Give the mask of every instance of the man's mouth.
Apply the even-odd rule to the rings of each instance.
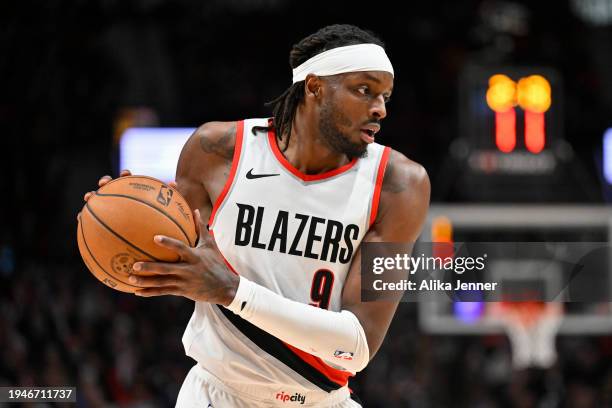
[[[372,130],[366,129],[361,129],[361,138],[364,142],[369,144],[374,142],[375,140],[374,134],[377,133]]]
[[[368,143],[372,143],[374,142],[376,133],[380,130],[380,125],[376,124],[369,124],[360,129],[361,131],[361,137],[364,142]]]

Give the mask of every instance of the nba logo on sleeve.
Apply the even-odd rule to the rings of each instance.
[[[334,353],[334,357],[340,359],[349,360],[353,360],[353,355],[355,354],[351,352],[347,352],[340,350],[336,350]]]

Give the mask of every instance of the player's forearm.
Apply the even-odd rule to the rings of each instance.
[[[346,370],[354,373],[363,369],[369,361],[369,351],[365,334],[358,319],[350,311],[335,312],[322,309],[288,299],[242,277],[234,300],[227,308],[241,317],[281,340],[293,346],[341,367]]]

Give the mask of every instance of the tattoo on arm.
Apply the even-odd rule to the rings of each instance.
[[[232,125],[218,140],[211,140],[204,135],[200,136],[200,146],[203,151],[211,154],[215,154],[227,160],[232,160],[234,152],[234,145],[233,141],[236,131],[236,126]]]
[[[404,191],[408,186],[408,178],[403,175],[401,169],[398,169],[393,160],[390,159],[388,163],[386,168],[382,186],[382,190],[388,192],[394,193],[398,193]]]

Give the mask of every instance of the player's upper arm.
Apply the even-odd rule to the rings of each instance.
[[[176,174],[177,189],[186,199],[192,209],[199,209],[204,221],[208,218],[212,209],[211,196],[210,191],[217,191],[216,187],[225,183],[230,169],[234,151],[236,127],[235,122],[208,122],[199,127],[186,142],[181,152],[178,162]]]
[[[424,223],[429,205],[430,191],[430,184],[428,176],[424,168],[398,152],[392,150],[384,177],[377,217],[374,223],[365,236],[362,242],[414,242],[419,236]],[[342,308],[350,311],[357,316],[365,332],[370,352],[370,360],[378,350],[383,341],[398,304],[397,302],[361,302],[361,251],[359,248],[354,257],[342,294]]]

